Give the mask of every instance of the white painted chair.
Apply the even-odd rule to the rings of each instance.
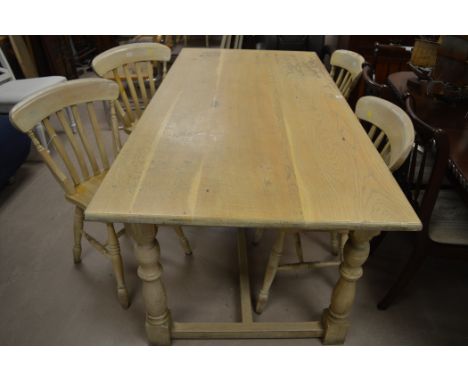
[[[68,81],[64,76],[52,76],[32,78],[22,79],[17,80],[14,75],[8,62],[2,50],[0,48],[0,114],[8,114],[13,107],[19,102],[37,92],[56,84]],[[48,149],[48,143],[45,134],[44,127],[39,123],[36,127],[36,131],[39,139],[44,148]],[[76,131],[76,124],[69,109],[67,109],[67,115],[72,129],[75,134]]]
[[[359,99],[356,105],[355,111],[356,117],[369,127],[368,136],[391,171],[396,171],[404,162],[408,156],[413,146],[415,137],[414,128],[410,118],[402,109],[392,103],[380,98],[372,96],[366,96]],[[277,253],[273,250],[268,261],[262,288],[258,296],[256,307],[256,312],[261,313],[265,308],[268,298],[270,288],[278,270],[313,269],[341,265],[343,249],[347,236],[346,232],[332,232],[332,253],[339,256],[338,260],[326,261],[304,261],[300,234],[298,230],[295,234],[295,246],[298,262],[287,264],[279,264],[280,258]],[[262,231],[256,231],[257,235]]]
[[[123,45],[113,48],[102,53],[95,57],[92,62],[93,69],[100,77],[114,80],[119,86],[120,97],[116,109],[117,116],[123,125],[125,132],[130,134],[151,99],[155,93],[157,86],[164,78],[167,72],[167,64],[172,56],[170,48],[160,43],[146,43],[136,43]]]
[[[362,66],[365,60],[362,56],[354,52],[346,50],[335,50],[331,56],[330,62],[331,68],[330,74],[339,89],[345,98],[347,99],[357,84],[362,72]]]
[[[223,49],[242,49],[243,40],[243,36],[241,35],[232,36],[230,35],[223,35],[222,38],[220,48]]]

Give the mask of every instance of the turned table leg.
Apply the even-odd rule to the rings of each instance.
[[[258,296],[255,310],[257,314],[261,314],[266,306],[268,300],[270,288],[278,269],[280,259],[283,251],[286,231],[283,230],[279,231],[275,242],[269,257],[267,267],[264,278],[263,285],[260,291]]]
[[[349,326],[348,316],[351,310],[355,295],[357,280],[363,275],[362,266],[369,254],[369,241],[380,232],[374,231],[356,231],[349,234],[349,238],[344,248],[344,260],[340,267],[340,278],[335,286],[332,294],[330,307],[324,311],[322,320],[324,329],[323,344],[340,344],[344,343]]]
[[[138,271],[138,275],[143,283],[143,295],[146,311],[146,322],[145,324],[147,336],[150,343],[158,345],[169,345],[171,342],[171,317],[167,305],[165,289],[161,279],[162,272],[162,268],[159,262],[160,254],[159,242],[156,239],[157,227],[150,224],[126,224],[125,226],[127,231],[133,239],[135,255],[139,264]]]

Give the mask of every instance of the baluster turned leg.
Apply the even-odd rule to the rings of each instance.
[[[180,226],[174,226],[173,228],[177,235],[186,255],[192,255],[192,250],[189,242]]]
[[[171,342],[171,319],[170,312],[167,307],[166,294],[164,286],[161,279],[162,268],[159,262],[160,254],[159,242],[156,239],[157,227],[150,224],[126,224],[125,229],[133,239],[135,255],[139,264],[138,275],[143,283],[143,295],[146,311],[146,332],[150,343],[161,345],[169,345]]]
[[[265,273],[263,285],[259,294],[258,297],[255,311],[259,314],[262,313],[267,303],[269,295],[269,291],[278,269],[280,258],[282,254],[285,240],[286,231],[282,230],[279,232],[269,257],[267,268]]]
[[[120,252],[120,247],[117,235],[114,228],[112,224],[107,224],[108,238],[108,243],[106,248],[109,254],[112,264],[115,278],[117,285],[117,291],[118,299],[122,307],[125,309],[129,307],[129,298],[128,291],[125,284],[123,265],[122,258]]]
[[[73,253],[74,263],[77,264],[81,262],[81,254],[82,252],[81,241],[83,233],[84,217],[84,212],[79,206],[75,207],[74,220],[74,242]]]
[[[366,232],[350,232],[349,238],[345,245],[344,252],[344,260],[340,267],[340,278],[335,286],[332,294],[330,307],[324,311],[323,320],[324,331],[323,344],[340,344],[344,343],[349,325],[348,318],[354,300],[357,280],[362,276],[362,265],[366,260],[369,254],[369,240],[378,234],[376,230]]]

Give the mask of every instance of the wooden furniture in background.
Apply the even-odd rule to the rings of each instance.
[[[367,128],[368,136],[387,165],[390,171],[395,171],[403,164],[411,150],[414,142],[414,129],[411,121],[404,111],[397,106],[385,100],[371,96],[361,97],[357,104],[355,112],[356,116]],[[332,250],[336,255],[340,255],[339,260],[319,262],[315,261],[304,261],[301,243],[300,231],[295,231],[296,254],[299,260],[297,263],[279,264],[278,250],[274,250],[270,256],[265,274],[263,286],[257,299],[256,312],[262,313],[267,302],[270,287],[278,270],[313,269],[340,265],[342,260],[342,251],[347,233],[332,232]]]
[[[449,154],[449,170],[452,175],[454,180],[459,184],[468,196],[468,100],[453,103],[431,96],[426,96],[427,81],[419,81],[415,74],[411,72],[400,72],[391,74],[388,79],[389,86],[401,104],[404,104],[405,94],[410,93],[414,101],[414,107],[419,118],[432,127],[436,129],[441,129],[445,131],[448,137],[450,147]]]
[[[0,47],[0,114],[8,114],[13,107],[19,102],[36,93],[53,85],[65,82],[67,79],[61,76],[53,76],[30,78],[21,79],[17,80],[14,75],[8,62]],[[43,148],[48,149],[48,144],[44,128],[40,122],[35,126],[35,130]],[[76,124],[69,107],[66,111],[73,132],[76,132]]]
[[[383,83],[378,83],[375,79],[375,75],[371,64],[366,62],[363,65],[362,77],[365,88],[365,95],[371,95],[376,96],[390,101],[392,94],[392,92],[387,84]]]
[[[458,255],[466,257],[468,244],[467,232],[468,228],[468,206],[454,189],[441,189],[442,183],[448,167],[449,151],[449,140],[447,132],[441,129],[434,128],[422,120],[416,115],[414,102],[411,97],[407,97],[406,102],[407,110],[413,121],[417,133],[415,145],[410,158],[410,165],[408,174],[409,196],[412,204],[416,209],[423,224],[423,230],[417,234],[414,249],[407,263],[396,281],[378,305],[380,309],[387,309],[401,293],[411,280],[429,255]]]
[[[116,107],[117,116],[122,123],[126,132],[131,133],[144,110],[155,93],[157,86],[165,77],[167,70],[167,63],[171,57],[171,51],[167,46],[157,43],[135,43],[116,47],[102,53],[93,59],[92,64],[93,69],[100,77],[113,79],[119,85],[120,99],[120,103]]]
[[[321,337],[326,344],[343,343],[349,326],[349,314],[353,303],[356,285],[369,251],[369,240],[381,230],[419,230],[420,222],[383,161],[316,54],[308,52],[208,49],[184,49],[141,118],[138,125],[85,212],[87,219],[125,223],[134,241],[146,310],[146,330],[150,343],[169,344],[172,338],[258,338]],[[242,322],[206,323],[181,323],[172,321],[163,284],[156,225],[184,224],[200,226],[259,227],[273,228],[279,231],[274,250],[277,256],[281,255],[285,233],[290,229],[335,230],[351,231],[344,251],[344,259],[330,305],[320,321],[288,323],[255,322],[252,313],[247,268],[244,228],[238,230],[238,245],[240,268]]]
[[[337,50],[332,53],[330,60],[331,68],[330,75],[345,98],[348,98],[354,88],[357,84],[362,72],[362,66],[365,60],[362,56],[354,52],[343,50]]]

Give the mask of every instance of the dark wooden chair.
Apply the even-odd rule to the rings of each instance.
[[[456,189],[442,187],[448,166],[449,158],[449,140],[446,132],[441,129],[435,129],[420,119],[415,113],[414,102],[408,95],[405,100],[407,112],[413,121],[416,132],[415,145],[411,154],[408,172],[408,184],[407,193],[411,203],[417,212],[423,224],[423,229],[416,236],[414,249],[406,265],[395,282],[384,297],[378,304],[378,309],[387,309],[401,293],[411,280],[424,262],[427,256],[434,255],[468,255],[468,207]]]
[[[392,97],[391,90],[387,84],[382,84],[375,81],[375,77],[373,68],[371,64],[365,61],[362,66],[363,70],[362,72],[362,76],[365,86],[365,94],[375,96],[381,98],[383,98],[387,100],[392,101]]]

